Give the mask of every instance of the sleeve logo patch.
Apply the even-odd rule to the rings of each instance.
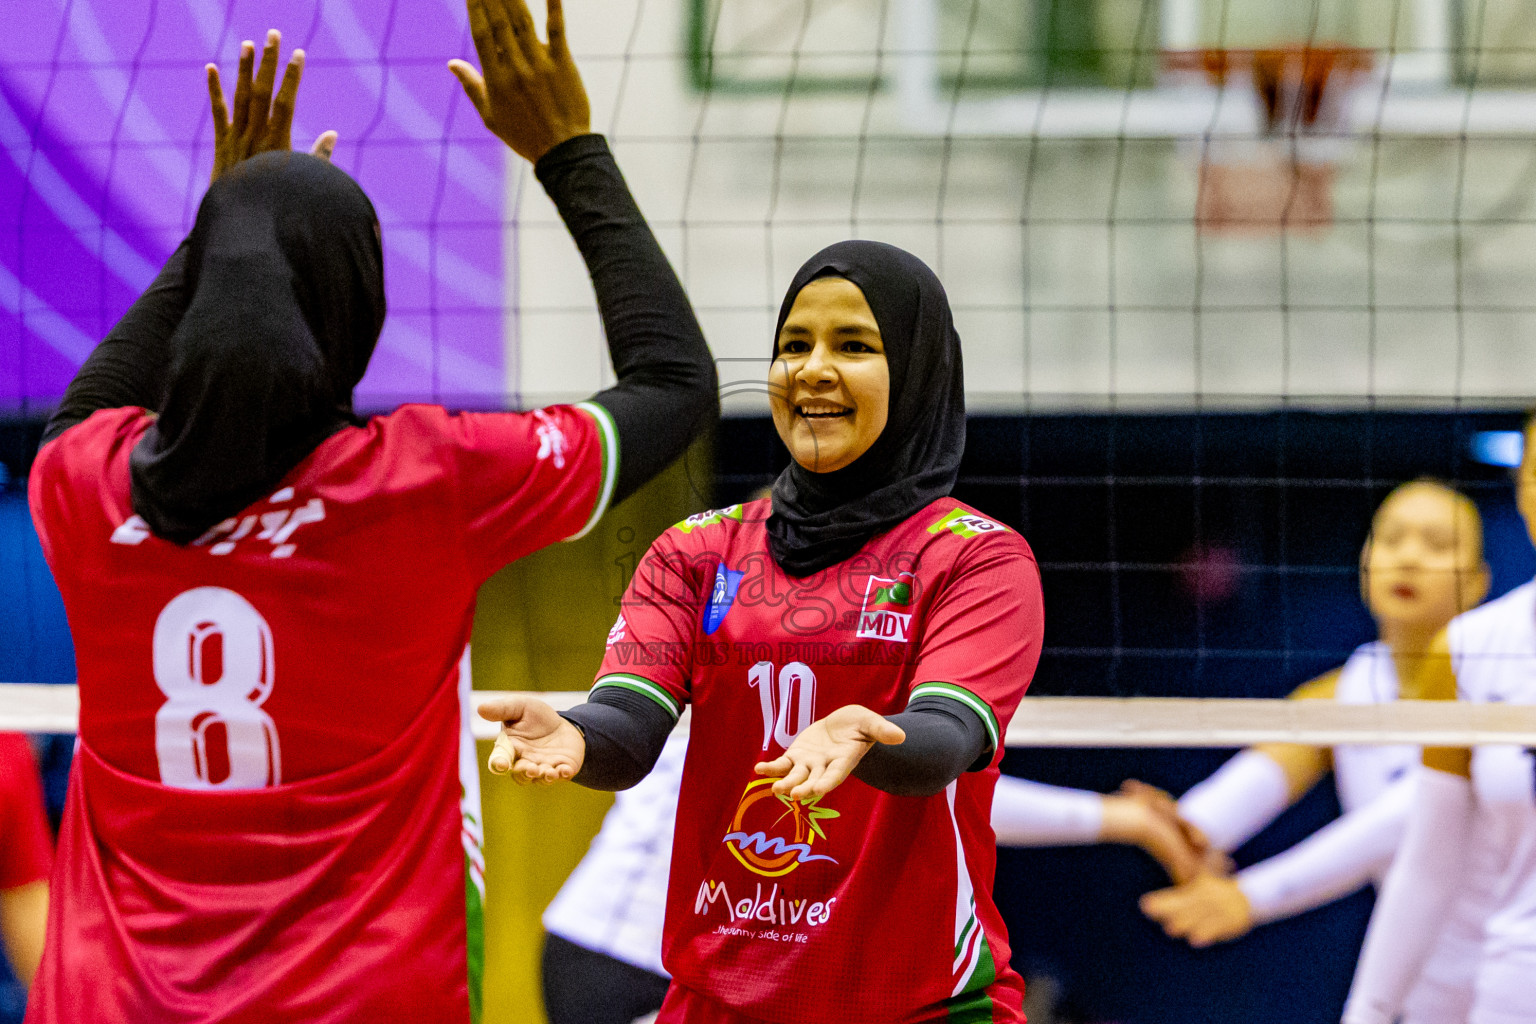
[[[565,437],[558,423],[552,415],[543,409],[538,409],[533,412],[539,424],[536,431],[539,442],[539,448],[536,456],[539,461],[550,459],[556,469],[564,469],[566,464],[565,455]]]
[[[606,646],[610,647],[624,639],[626,634],[627,624],[624,615],[621,613],[607,635]]]
[[[675,528],[686,534],[690,534],[693,530],[718,523],[728,519],[742,521],[743,507],[738,504],[723,509],[711,510],[695,514],[676,524]]]
[[[884,578],[872,575],[868,578],[856,632],[857,637],[904,643],[909,642],[914,577],[912,573],[902,572],[895,578]]]
[[[733,604],[742,580],[745,574],[740,571],[730,570],[722,563],[717,568],[710,599],[703,612],[702,627],[705,635],[713,635],[720,627]]]
[[[960,508],[955,508],[926,529],[929,534],[937,534],[942,530],[947,529],[959,537],[968,538],[993,533],[1004,533],[1009,532],[1007,527],[990,519],[968,512]]]

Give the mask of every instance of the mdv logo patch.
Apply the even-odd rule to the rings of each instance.
[[[905,643],[909,642],[914,576],[909,572],[902,572],[894,579],[871,576],[867,582],[856,633],[858,637]]]
[[[702,622],[703,631],[707,635],[713,635],[721,625],[733,604],[741,582],[744,576],[744,572],[729,570],[722,562],[717,568],[710,599],[704,610]]]

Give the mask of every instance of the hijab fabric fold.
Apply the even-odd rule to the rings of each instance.
[[[794,276],[783,301],[774,334],[775,341],[800,291],[813,280],[829,276],[845,278],[861,289],[879,327],[889,369],[890,391],[887,424],[872,446],[850,465],[830,473],[811,472],[793,461],[774,483],[767,531],[772,558],[790,576],[805,577],[852,557],[871,537],[889,530],[950,492],[957,478],[965,441],[964,384],[960,345],[946,293],[935,274],[913,254],[884,243],[855,240],[833,244],[808,260]]]
[[[178,543],[189,543],[270,491],[326,438],[359,421],[353,410],[353,391],[365,372],[383,326],[385,306],[380,238],[373,206],[356,182],[329,162],[304,154],[273,152],[245,160],[212,185],[203,200],[190,238],[185,283],[190,303],[171,339],[171,361],[163,400],[156,419],[130,454],[131,503],[155,534]]]

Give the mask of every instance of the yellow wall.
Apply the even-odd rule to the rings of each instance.
[[[619,598],[638,558],[665,527],[708,506],[708,446],[701,443],[665,474],[613,510],[581,541],[554,546],[508,566],[485,584],[480,593],[473,634],[473,676],[477,689],[584,690],[589,686],[601,660],[606,634],[617,614]],[[523,788],[485,772],[489,743],[479,744],[487,865],[485,1024],[545,1024],[540,989],[539,961],[543,936],[539,916],[585,852],[613,798],[575,785]]]

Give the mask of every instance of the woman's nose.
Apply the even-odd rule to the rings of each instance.
[[[836,373],[831,360],[827,358],[819,346],[812,350],[796,375],[799,380],[806,383],[816,384],[833,383],[836,378]]]

